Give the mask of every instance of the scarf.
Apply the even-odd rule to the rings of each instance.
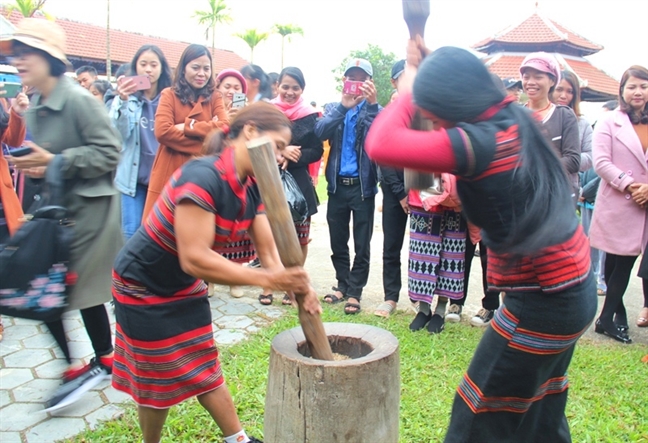
[[[305,104],[301,96],[294,104],[284,103],[279,96],[271,101],[271,103],[278,107],[282,112],[290,121],[294,121],[305,117],[318,112],[316,109],[309,105]]]

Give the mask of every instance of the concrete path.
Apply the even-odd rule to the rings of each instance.
[[[130,399],[110,386],[106,381],[90,392],[78,403],[60,411],[55,415],[42,412],[44,402],[58,385],[61,372],[65,369],[65,362],[53,339],[42,324],[26,320],[3,318],[5,336],[0,345],[0,442],[5,443],[48,443],[71,437],[86,429],[95,427],[100,421],[116,418],[123,412],[121,405]],[[276,300],[273,307],[261,307],[256,299],[258,288],[244,288],[245,296],[239,299],[231,298],[227,287],[217,286],[215,296],[210,299],[212,309],[215,337],[218,346],[230,345],[239,341],[278,318],[286,311]],[[325,215],[326,205],[312,219],[312,240],[306,267],[319,294],[323,296],[336,284],[330,258],[329,233]],[[374,235],[371,243],[372,253],[370,278],[362,299],[362,309],[366,315],[372,315],[374,310],[383,300],[382,281],[382,243],[381,214],[376,211]],[[625,298],[631,325],[630,334],[634,341],[644,346],[648,344],[648,328],[640,329],[633,326],[643,302],[640,279],[633,277]],[[78,314],[72,313],[65,319],[72,355],[87,361],[92,357],[92,349]],[[462,317],[465,327],[470,327],[467,322],[481,307],[481,270],[478,260],[474,260],[469,295]],[[403,288],[398,308],[412,311],[406,290],[407,239],[402,254],[403,272]],[[593,332],[591,327],[585,336],[589,339],[609,343],[614,342]],[[600,296],[599,306],[604,300]]]

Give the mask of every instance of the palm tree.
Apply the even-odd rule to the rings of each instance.
[[[14,0],[14,3],[6,6],[6,14],[8,18],[15,9],[25,17],[32,17],[38,12],[42,13],[46,18],[51,20],[53,18],[42,10],[47,0]]]
[[[251,57],[250,62],[253,63],[253,58],[254,48],[262,41],[267,39],[269,35],[268,33],[261,33],[254,29],[249,29],[242,33],[236,33],[235,36],[240,38],[247,43],[251,50]]]
[[[304,35],[303,29],[298,26],[290,24],[283,25],[275,24],[273,30],[276,33],[282,35],[281,60],[281,67],[283,70],[284,64],[284,44],[287,36],[290,42],[290,35]]]
[[[225,2],[225,0],[208,0],[209,6],[209,11],[199,11],[201,10],[194,11],[193,17],[198,19],[198,23],[201,25],[207,25],[205,33],[205,38],[208,39],[209,32],[211,29],[212,37],[212,54],[215,49],[215,29],[217,24],[222,23],[228,23],[232,21],[232,17],[229,15],[230,11]]]

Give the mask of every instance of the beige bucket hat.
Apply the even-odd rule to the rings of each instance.
[[[45,19],[29,18],[24,18],[18,25],[13,34],[0,36],[0,53],[9,55],[13,53],[13,42],[19,42],[31,47],[44,51],[53,57],[65,63],[68,67],[72,66],[65,54],[66,50],[66,37],[63,28],[59,25],[51,21]]]

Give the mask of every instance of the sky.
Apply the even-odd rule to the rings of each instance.
[[[408,31],[402,16],[401,0],[225,0],[231,11],[233,23],[218,26],[215,47],[232,51],[250,60],[249,46],[232,34],[253,28],[268,32],[274,24],[296,24],[304,30],[304,36],[295,36],[285,49],[285,65],[301,67],[306,79],[304,98],[309,101],[314,100],[319,104],[339,100],[333,71],[352,50],[366,48],[369,43],[380,46],[385,52],[393,52],[399,59],[404,57]],[[626,69],[634,63],[648,67],[648,0],[431,0],[431,14],[426,26],[426,43],[431,48],[450,45],[468,48],[474,44],[524,20],[538,8],[539,12],[595,43],[602,45],[606,49],[588,58],[591,62],[618,80]],[[208,0],[110,0],[110,16],[111,28],[211,46],[211,38],[206,41],[204,30],[192,16],[196,10],[207,10]],[[54,16],[105,26],[107,15],[107,0],[48,0],[44,9]],[[255,50],[254,61],[267,72],[279,71],[281,67],[281,37],[272,34],[269,39],[259,44]]]

